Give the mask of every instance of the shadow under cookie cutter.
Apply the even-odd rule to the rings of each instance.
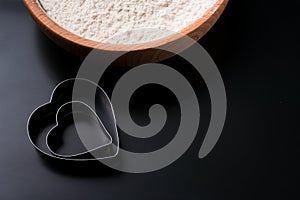
[[[112,158],[117,156],[119,149],[119,140],[115,116],[112,105],[107,95],[101,87],[95,83],[86,79],[67,79],[56,86],[51,95],[50,101],[40,106],[33,111],[30,116],[27,123],[27,133],[30,141],[37,151],[46,156],[58,159],[67,160],[79,161],[98,160]],[[76,153],[66,154],[58,153],[57,149],[63,145],[61,127],[60,123],[64,123],[64,119],[71,117],[73,118],[77,133],[86,151]],[[99,138],[95,142],[95,137],[89,137],[87,132],[77,130],[81,128],[75,124],[82,119],[82,116],[88,116],[95,121],[99,130],[98,134]],[[74,84],[83,91],[80,96],[73,96],[73,90]],[[39,141],[43,132],[48,126],[51,126],[44,139],[44,144],[40,144]],[[92,92],[96,90],[95,99],[86,99],[86,92]],[[90,106],[92,101],[100,102],[94,109]]]

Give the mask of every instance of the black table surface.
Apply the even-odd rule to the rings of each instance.
[[[26,132],[26,123],[31,112],[38,106],[48,100],[53,88],[61,81],[76,74],[76,67],[80,66],[82,60],[71,55],[58,47],[40,32],[20,0],[0,0],[0,152],[0,199],[5,200],[28,199],[198,199],[293,199],[300,199],[294,196],[299,188],[299,160],[300,152],[299,119],[300,85],[297,79],[299,71],[299,37],[300,33],[297,29],[300,20],[298,7],[295,2],[288,2],[284,5],[270,0],[263,1],[257,0],[249,1],[231,0],[222,17],[203,39],[199,40],[215,61],[223,77],[228,97],[228,110],[226,122],[221,138],[212,152],[204,159],[195,159],[201,143],[195,142],[181,158],[171,165],[161,170],[152,173],[140,174],[119,173],[112,175],[78,173],[71,168],[60,169],[60,166],[53,166],[41,159],[28,140]]]

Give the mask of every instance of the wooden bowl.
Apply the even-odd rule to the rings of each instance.
[[[86,39],[82,37],[76,35],[66,30],[51,20],[40,6],[37,0],[23,0],[24,3],[29,12],[40,28],[47,36],[57,44],[68,51],[76,55],[83,57],[87,55],[90,51],[96,48],[100,50],[113,52],[118,51],[135,52],[128,55],[136,57],[140,54],[145,55],[145,51],[146,52],[154,53],[153,49],[171,43],[176,43],[182,36],[181,34],[190,36],[196,41],[206,34],[218,19],[224,10],[229,0],[218,0],[216,4],[205,13],[201,18],[197,20],[192,24],[182,30],[180,34],[174,34],[158,40],[149,42],[148,43],[128,45],[115,44],[101,43]],[[164,56],[160,56],[161,60]]]

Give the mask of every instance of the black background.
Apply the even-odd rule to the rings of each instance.
[[[199,134],[198,138],[184,155],[173,164],[157,172],[142,174],[113,173],[104,175],[105,172],[83,173],[69,166],[63,166],[50,164],[39,157],[29,142],[26,133],[26,122],[31,112],[39,105],[48,101],[53,88],[61,81],[69,77],[73,77],[82,60],[67,53],[59,48],[39,31],[20,0],[0,0],[0,157],[0,199],[6,200],[17,199],[185,199],[299,199],[299,167],[298,162],[300,153],[299,118],[300,85],[298,80],[299,66],[299,6],[296,1],[231,0],[222,17],[206,36],[199,41],[215,60],[223,77],[228,97],[228,114],[222,136],[212,152],[202,160],[196,159],[203,135]],[[167,62],[176,64],[176,57]],[[204,124],[209,117],[204,115]]]

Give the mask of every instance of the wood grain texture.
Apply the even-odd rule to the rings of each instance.
[[[76,35],[66,30],[57,24],[49,18],[37,2],[36,0],[23,0],[24,3],[29,12],[40,28],[47,36],[57,44],[68,51],[76,55],[83,57],[87,55],[90,51],[96,48],[103,51],[111,51],[109,52],[122,51],[131,52],[125,60],[135,60],[131,58],[134,56],[136,58],[141,56],[145,58],[145,54],[150,56],[152,61],[157,61],[157,59],[161,60],[171,56],[170,54],[162,56],[163,55],[153,57],[154,54],[159,55],[156,51],[160,51],[155,48],[171,43],[175,43],[179,40],[182,35],[187,35],[191,37],[197,41],[207,33],[209,29],[213,26],[220,16],[224,10],[229,0],[218,0],[216,4],[204,14],[201,18],[197,20],[192,24],[187,27],[180,32],[181,34],[174,34],[170,36],[154,41],[146,43],[129,45],[115,44],[102,43],[89,40]],[[150,61],[149,59],[137,62],[139,63],[131,61],[127,64],[139,64]],[[187,47],[183,47],[182,50],[185,48]]]

